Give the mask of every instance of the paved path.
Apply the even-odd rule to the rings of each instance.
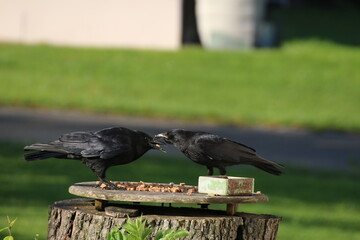
[[[24,109],[0,107],[0,140],[7,140],[31,142],[44,142],[57,139],[61,134],[73,131],[77,131],[88,130],[93,131],[112,126],[122,126],[147,132],[150,134],[154,134],[175,128],[180,128],[205,131],[215,133],[228,138],[238,141],[255,148],[260,155],[269,159],[285,163],[290,163],[294,165],[338,169],[348,169],[355,165],[360,166],[360,135],[352,134],[343,134],[327,132],[323,133],[318,133],[302,130],[280,129],[273,130],[258,128],[246,128],[230,126],[221,126],[206,124],[187,124],[182,122],[172,121],[151,120],[139,118],[86,114],[71,112],[47,111]],[[167,146],[168,154],[183,155]]]

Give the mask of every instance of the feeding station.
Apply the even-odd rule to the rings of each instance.
[[[69,193],[82,198],[55,202],[50,208],[49,215],[48,240],[61,240],[65,239],[78,240],[95,240],[106,239],[106,234],[116,226],[121,226],[126,222],[127,216],[134,217],[143,216],[149,226],[154,229],[150,237],[154,237],[157,231],[164,230],[171,228],[177,230],[184,229],[191,233],[185,239],[222,239],[226,240],[237,239],[262,239],[267,240],[276,239],[279,223],[282,218],[271,215],[242,213],[237,211],[239,203],[252,203],[267,202],[269,197],[259,192],[254,192],[254,179],[250,178],[214,176],[200,176],[198,186],[190,186],[183,183],[177,184],[167,184],[136,182],[114,182],[121,190],[109,190],[98,187],[96,182],[84,182],[73,184],[69,189]],[[212,204],[226,204],[226,211],[211,210],[207,207]],[[181,204],[181,207],[174,207],[170,204]],[[192,204],[190,208],[187,204]]]

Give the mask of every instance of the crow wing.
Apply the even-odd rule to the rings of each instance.
[[[46,144],[36,143],[25,147],[24,150],[33,150],[39,152],[29,153],[24,157],[29,161],[54,157],[67,158],[73,158],[77,159],[82,158],[93,158],[110,159],[114,157],[128,154],[131,150],[132,137],[134,137],[134,132],[125,128],[109,128],[94,133],[90,132],[73,132],[63,135],[57,140]]]
[[[230,164],[248,163],[257,156],[255,150],[247,146],[216,135],[210,134],[207,134],[196,137],[195,143],[201,150],[203,154],[207,156],[209,159],[219,161]]]
[[[109,159],[122,154],[130,149],[130,140],[128,136],[126,136],[115,134],[111,134],[111,136],[102,134],[102,131],[94,133],[90,132],[73,132],[68,134],[64,134],[59,140],[63,145],[64,149],[69,153],[80,155],[81,157],[92,158],[96,158]],[[109,128],[105,130],[110,130]]]
[[[72,154],[83,157],[99,157],[100,153],[103,148],[102,144],[99,140],[93,133],[89,132],[74,132],[66,134],[65,134],[60,137],[58,141],[54,141],[56,142],[60,142],[65,150],[70,154]]]

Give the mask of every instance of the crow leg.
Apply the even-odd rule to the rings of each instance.
[[[102,183],[108,186],[108,189],[110,189],[114,190],[119,189],[115,184],[110,181],[111,180],[106,179],[105,174],[107,167],[105,163],[100,159],[94,159],[85,158],[81,159],[82,162],[83,163],[91,169],[100,180],[100,184],[97,186],[101,186]]]
[[[209,166],[207,166],[208,170],[208,176],[212,176],[213,174],[213,168]]]
[[[105,173],[106,169],[104,168],[100,168],[93,170],[96,175],[100,180],[100,182],[105,184],[106,186],[107,184],[107,189],[113,190],[117,190],[121,189],[119,188],[112,182],[105,177]]]
[[[107,179],[103,177],[104,178],[99,177],[101,183],[102,183],[106,184],[108,189],[113,190],[119,190],[121,189],[117,187],[114,183]]]
[[[225,177],[226,173],[226,169],[223,167],[219,167],[218,170],[219,168],[220,175],[224,175]]]

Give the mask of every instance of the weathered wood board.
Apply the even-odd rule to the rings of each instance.
[[[156,192],[137,191],[115,190],[104,190],[95,187],[96,183],[94,182],[84,182],[80,183],[77,183],[69,187],[69,192],[74,195],[84,197],[109,201],[143,202],[164,203],[178,203],[201,204],[229,204],[250,203],[267,202],[268,198],[265,194],[255,194],[243,196],[217,196],[199,193],[193,193],[189,195],[185,193]]]

